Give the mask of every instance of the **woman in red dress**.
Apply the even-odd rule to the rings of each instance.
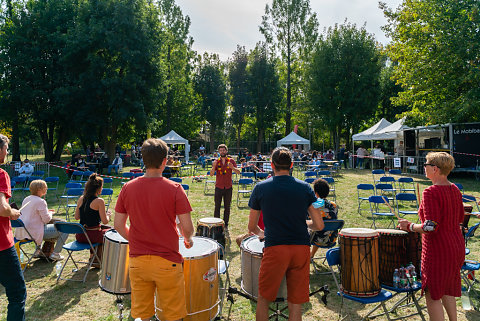
[[[422,279],[422,288],[425,292],[429,316],[431,321],[444,320],[443,306],[450,321],[457,320],[455,297],[461,297],[461,283],[460,270],[465,258],[465,247],[460,225],[463,221],[464,213],[461,193],[457,187],[448,181],[447,176],[454,167],[454,160],[452,156],[444,152],[431,152],[426,157],[424,168],[426,177],[432,181],[433,185],[424,190],[419,211],[419,216],[422,224],[415,224],[403,219],[399,219],[399,226],[402,230],[422,233],[422,261],[421,265]]]

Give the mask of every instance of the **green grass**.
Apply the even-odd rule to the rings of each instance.
[[[54,264],[37,259],[25,272],[28,296],[26,308],[27,320],[118,320],[118,312],[114,296],[104,292],[98,287],[99,270],[91,270],[85,283],[60,281],[57,285]],[[369,171],[355,171],[349,170],[343,172],[336,184],[337,202],[339,206],[339,218],[345,220],[345,227],[370,227],[371,221],[366,214],[360,216],[357,212],[357,198],[356,185],[360,183],[372,183],[372,176]],[[342,302],[336,294],[336,288],[331,276],[314,274],[312,270],[311,279],[311,291],[327,284],[332,291],[328,297],[328,303],[325,307],[321,301],[321,293],[312,297],[309,304],[304,305],[304,320],[337,320]],[[246,232],[248,219],[248,209],[236,207],[236,185],[234,191],[229,233],[231,241],[227,243],[227,259],[231,262],[230,271],[232,286],[239,288],[241,279],[240,250],[235,242],[235,237]],[[199,218],[213,216],[213,195],[203,195],[204,182],[194,182],[189,178],[183,182],[190,185],[189,198],[193,208],[192,217],[195,225]],[[231,320],[255,320],[255,304],[235,294],[231,314]],[[360,320],[372,307],[345,301],[342,310],[344,315],[348,315],[347,320]],[[464,184],[465,193],[480,197],[479,183],[470,177],[454,177],[452,181]],[[458,299],[459,320],[480,320],[480,312],[464,312]],[[475,238],[468,243],[472,252],[468,257],[477,260],[480,253],[480,242]],[[7,302],[4,289],[0,287],[0,320],[5,320]],[[61,176],[59,191],[63,191],[63,187],[67,180],[61,169],[51,169],[50,176]],[[414,176],[415,181],[419,183],[421,191],[431,183],[421,176]],[[120,181],[115,179],[112,209],[120,190]],[[48,207],[56,209],[58,205],[54,195],[48,195]],[[126,295],[124,316],[129,315],[130,298]],[[65,219],[65,213],[61,211],[57,217]],[[224,316],[228,311],[229,305],[227,303]],[[21,202],[21,197],[16,197],[17,203]],[[417,316],[410,320],[421,320]],[[425,305],[425,300],[421,299],[421,304]],[[476,301],[475,304],[480,307],[480,302]],[[472,219],[471,225],[477,220]],[[413,309],[404,309],[411,312]]]

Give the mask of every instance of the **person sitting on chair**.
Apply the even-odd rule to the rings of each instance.
[[[34,255],[35,257],[39,257],[43,254],[54,261],[62,260],[64,257],[60,253],[65,242],[68,237],[68,234],[58,232],[51,220],[52,221],[53,212],[48,209],[46,201],[42,198],[46,195],[48,188],[46,182],[42,180],[35,180],[31,182],[29,187],[31,195],[26,197],[23,201],[21,206],[27,204],[23,210],[22,210],[20,218],[23,222],[30,235],[26,232],[25,228],[17,228],[15,231],[15,238],[19,240],[29,239],[31,235],[34,239],[33,241],[39,246],[41,245],[43,240],[45,240],[44,251],[37,250]],[[53,248],[53,252],[49,253],[52,248],[49,243],[53,244],[52,240],[57,240],[55,247]]]
[[[337,205],[333,202],[326,199],[329,193],[330,189],[328,184],[325,180],[320,178],[315,181],[313,185],[315,194],[317,198],[317,202],[314,202],[313,205],[315,208],[319,208],[322,216],[323,220],[337,219],[338,210]],[[312,260],[320,247],[330,247],[334,245],[336,241],[338,235],[338,231],[310,231],[310,238],[312,246],[310,256]]]
[[[20,177],[30,177],[34,171],[34,166],[30,163],[28,159],[25,159],[23,164],[20,168],[18,172]]]
[[[97,249],[97,255],[100,260],[100,262],[94,261],[93,267],[99,268],[103,250],[103,240],[104,234],[112,227],[102,224],[107,224],[110,220],[111,214],[110,210],[106,211],[105,202],[102,198],[98,197],[101,193],[103,188],[103,179],[95,173],[90,175],[90,176],[85,186],[84,194],[79,198],[75,212],[75,219],[80,221],[80,223],[84,228],[91,243],[101,243]],[[76,240],[81,243],[89,243],[84,233],[81,234],[76,234]],[[91,250],[91,257],[95,255]]]
[[[121,157],[120,157],[119,153],[116,153],[116,156],[111,165],[108,166],[108,171],[106,172],[110,175],[111,174],[111,170],[114,169],[117,176],[120,169],[121,171],[123,162]]]

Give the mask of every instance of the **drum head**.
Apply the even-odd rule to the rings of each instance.
[[[365,228],[344,228],[346,229],[342,229],[339,233],[339,235],[343,236],[354,237],[374,237],[379,235],[379,234],[376,230]]]
[[[211,239],[203,237],[193,236],[193,246],[189,249],[186,248],[184,242],[184,237],[179,238],[179,251],[182,256],[186,259],[191,259],[202,258],[210,255],[214,252],[218,251],[219,248],[218,243]]]
[[[224,224],[224,221],[220,218],[212,217],[208,217],[206,218],[202,218],[198,221],[201,223],[209,225],[220,225]]]
[[[119,234],[116,230],[112,229],[108,231],[104,234],[105,238],[113,242],[117,243],[128,244],[129,242]]]
[[[263,251],[265,242],[260,242],[258,236],[254,235],[243,240],[241,244],[241,248],[246,251],[253,254],[263,255]]]
[[[394,229],[376,229],[377,232],[381,235],[400,235],[404,236],[408,234],[408,232],[402,230]]]

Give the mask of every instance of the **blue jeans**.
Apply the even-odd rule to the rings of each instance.
[[[0,252],[0,283],[5,287],[5,291],[8,299],[8,304],[7,321],[25,321],[25,303],[27,295],[25,283],[19,260],[15,248],[12,246],[11,248],[1,251]]]
[[[364,167],[363,166],[364,158],[358,158],[357,156],[357,166],[355,167],[360,168]]]
[[[108,174],[111,174],[112,167],[114,169],[116,174],[118,174],[119,165],[109,165],[108,168]]]

